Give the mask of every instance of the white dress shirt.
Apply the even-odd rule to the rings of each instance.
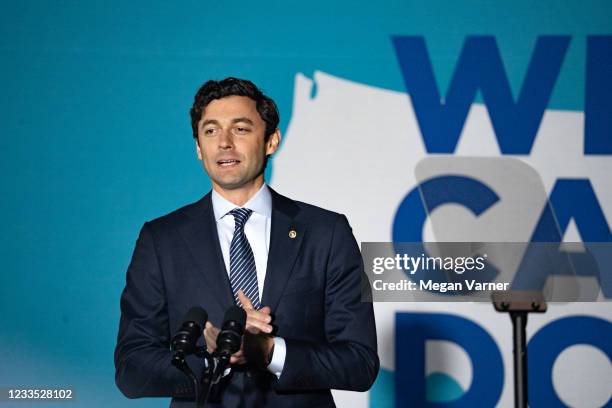
[[[253,211],[251,215],[245,224],[244,231],[253,252],[255,260],[259,293],[259,298],[262,299],[267,266],[271,231],[272,199],[270,191],[265,183],[247,203],[242,206]],[[212,195],[212,204],[216,222],[219,240],[224,262],[229,276],[230,270],[230,246],[234,233],[235,228],[234,217],[228,212],[238,207],[213,190]],[[285,341],[279,337],[274,337],[274,349],[271,362],[267,368],[278,377],[280,377],[286,357],[286,348]]]

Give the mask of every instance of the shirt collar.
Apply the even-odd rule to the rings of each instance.
[[[272,199],[270,191],[266,184],[264,183],[254,196],[241,207],[250,209],[254,212],[267,217],[271,217],[272,209]],[[213,209],[216,221],[218,221],[226,215],[230,211],[239,207],[223,197],[213,189],[211,196]]]

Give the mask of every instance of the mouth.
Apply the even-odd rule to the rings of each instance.
[[[223,159],[217,161],[217,164],[222,167],[228,167],[237,166],[240,162],[240,160],[234,159]]]

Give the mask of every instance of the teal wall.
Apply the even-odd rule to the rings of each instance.
[[[194,92],[206,79],[236,76],[252,79],[279,103],[284,130],[290,120],[294,76],[300,72],[310,76],[315,70],[378,87],[405,92],[390,35],[424,35],[441,89],[445,90],[466,35],[495,35],[514,91],[518,92],[537,36],[549,34],[572,35],[572,40],[549,107],[573,110],[583,110],[585,35],[609,34],[612,27],[612,4],[608,1],[359,1],[272,2],[170,2],[152,0],[144,2],[70,1],[23,1],[3,4],[0,14],[1,147],[2,197],[0,204],[2,279],[0,290],[0,386],[61,386],[76,389],[78,406],[167,406],[167,400],[127,402],[114,385],[113,351],[119,318],[119,297],[135,240],[141,223],[199,198],[211,187],[195,156],[188,114]]]

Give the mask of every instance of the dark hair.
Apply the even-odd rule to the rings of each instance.
[[[198,133],[198,124],[201,119],[203,111],[210,102],[214,100],[230,96],[245,96],[255,101],[257,110],[262,119],[266,124],[266,128],[265,135],[266,141],[278,126],[279,120],[279,115],[277,107],[274,101],[269,97],[263,94],[257,86],[250,81],[233,77],[229,77],[219,81],[209,80],[200,87],[195,96],[193,105],[190,112],[193,137],[197,139]]]

